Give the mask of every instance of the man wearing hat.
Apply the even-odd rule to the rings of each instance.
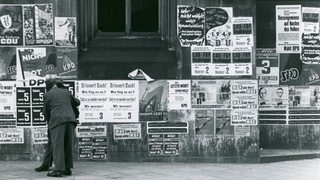
[[[47,79],[45,83],[47,91],[44,96],[44,103],[43,114],[48,124],[48,128],[51,140],[52,145],[52,154],[53,162],[55,166],[53,171],[48,173],[47,176],[54,177],[62,177],[62,175],[71,175],[72,173],[70,168],[73,168],[73,162],[72,153],[74,129],[76,125],[77,121],[75,115],[72,105],[80,106],[80,102],[76,97],[72,96],[68,89],[62,88],[58,88],[54,79]]]

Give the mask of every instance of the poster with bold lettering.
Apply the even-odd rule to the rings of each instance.
[[[189,80],[168,80],[169,85],[168,108],[170,110],[182,110],[191,109],[191,81]]]
[[[301,36],[302,40],[301,49],[301,61],[306,64],[320,64],[320,41],[319,22],[320,8],[316,8],[302,7],[302,27]]]
[[[17,125],[16,124],[16,85],[14,81],[0,81],[0,127],[13,126]]]
[[[232,74],[238,76],[245,75],[252,75],[253,68],[252,65],[252,48],[248,46],[246,47],[234,47],[232,53],[232,60],[234,68],[234,74]]]
[[[108,81],[107,84],[107,88],[106,86],[108,100],[107,101],[107,109],[108,113],[106,115],[106,119],[104,119],[108,122],[139,122],[139,81],[135,80],[124,81],[118,80],[120,81]]]
[[[18,46],[23,45],[23,30],[22,25],[23,27],[22,16],[22,7],[21,5],[13,4],[0,4],[0,46]]]
[[[77,79],[78,69],[78,50],[75,48],[57,48],[57,67],[56,72],[60,78],[65,79]]]
[[[79,107],[79,112],[80,110],[81,114],[79,118],[80,123],[87,122],[105,122],[109,119],[106,118],[110,116],[107,114],[111,112],[109,111],[108,106],[109,108],[108,101],[108,81],[77,81],[76,83],[76,87],[78,87],[78,91],[76,94],[78,98],[79,98],[81,103]]]
[[[33,127],[31,130],[32,136],[31,138],[33,143],[31,144],[47,144],[48,142],[48,128],[46,127]]]
[[[184,6],[180,5],[178,6],[177,7],[177,34],[180,41],[181,46],[184,47],[189,47],[193,45],[198,46],[202,46],[204,43],[204,26],[205,20],[204,9],[199,7],[193,6]]]
[[[213,76],[224,76],[235,75],[234,66],[232,63],[232,47],[213,47],[212,50],[212,71],[211,71]]]
[[[139,123],[132,123],[128,124],[113,124],[113,136],[114,140],[127,139],[141,139],[141,124]]]
[[[24,128],[0,128],[0,144],[24,144]]]
[[[30,5],[23,5],[23,17],[24,41],[25,45],[53,45],[54,32],[53,21],[53,8],[52,4],[34,4]]]
[[[276,54],[276,49],[272,48],[263,48],[259,49],[256,49],[256,73],[258,80],[259,85],[279,85],[279,61],[280,61],[278,52]]]
[[[301,48],[300,28],[301,18],[301,5],[276,5],[276,52],[279,53],[296,53],[300,54]]]
[[[191,75],[194,76],[209,76],[213,74],[213,69],[212,65],[211,54],[212,50],[210,46],[192,46],[191,49]]]
[[[12,80],[16,79],[16,48],[12,47],[3,47],[1,48],[0,49],[0,80]]]
[[[239,46],[241,47],[248,46],[252,47],[254,46],[253,33],[253,18],[251,17],[234,17],[232,18],[233,22],[233,46],[235,47]]]
[[[77,30],[76,23],[76,17],[55,17],[55,45],[61,47],[76,47],[77,45],[77,35],[76,28]]]
[[[206,7],[205,10],[205,45],[208,45],[220,47],[232,46],[233,28],[232,22],[233,12],[233,8],[231,7]]]
[[[46,74],[46,59],[47,55],[46,48],[38,47],[40,48],[18,48],[16,49],[17,55],[17,80],[24,80],[35,79],[44,78]]]

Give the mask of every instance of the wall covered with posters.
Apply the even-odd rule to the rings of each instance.
[[[216,162],[259,162],[260,147],[271,148],[320,149],[319,104],[319,78],[317,58],[319,40],[319,9],[314,5],[310,7],[299,4],[272,6],[274,12],[267,15],[274,21],[274,46],[259,46],[258,35],[256,4],[255,0],[237,1],[177,1],[176,13],[177,21],[177,45],[176,50],[179,55],[181,68],[181,79],[172,80],[78,80],[78,55],[77,16],[66,13],[65,2],[54,1],[26,1],[22,4],[18,1],[0,1],[0,95],[0,160],[26,159],[37,160],[41,159],[47,142],[47,129],[41,110],[45,91],[44,82],[46,78],[62,78],[72,94],[81,99],[79,123],[75,130],[74,157],[79,160],[134,161],[193,161]]]

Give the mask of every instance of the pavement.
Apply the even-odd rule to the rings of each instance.
[[[34,171],[34,168],[40,165],[41,161],[0,161],[0,180],[7,180],[11,179],[16,180],[23,180],[34,179],[38,180],[47,179],[58,179],[91,180],[114,179],[121,180],[217,180],[282,180],[320,180],[320,158],[313,158],[315,159],[310,159],[286,161],[267,163],[241,164],[209,163],[174,163],[144,162],[112,162],[78,161],[74,162],[74,167],[72,176],[65,176],[61,178],[46,177],[47,172],[41,172],[41,173]]]

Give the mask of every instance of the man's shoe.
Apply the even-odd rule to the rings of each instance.
[[[62,172],[60,171],[54,170],[53,172],[47,173],[47,176],[52,177],[62,177]]]
[[[36,172],[41,172],[50,170],[49,169],[49,167],[43,166],[42,165],[36,168],[35,169]]]
[[[72,172],[70,168],[67,168],[63,173],[63,175],[67,175],[68,176],[72,175]]]

